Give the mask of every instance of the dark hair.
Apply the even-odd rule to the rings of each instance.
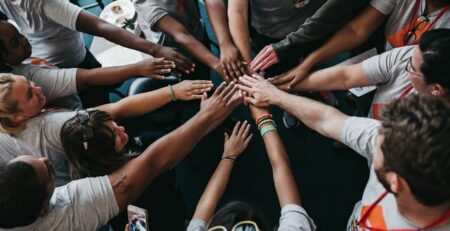
[[[439,97],[428,96],[424,95],[412,95],[394,101],[388,105],[382,113],[382,127],[381,132],[384,136],[384,140],[381,146],[384,156],[384,162],[383,169],[386,171],[391,171],[395,172],[406,180],[412,193],[419,202],[427,206],[436,206],[450,201],[450,107],[449,102]]]
[[[115,143],[114,136],[114,132],[105,123],[113,119],[105,112],[97,110],[93,111],[89,111],[89,119],[87,123],[82,125],[80,119],[76,116],[65,122],[60,133],[61,141],[66,154],[71,166],[71,174],[73,179],[77,179],[90,176],[102,176],[110,173],[119,168],[134,156],[133,154],[117,153],[114,148]],[[93,130],[93,137],[87,140],[88,146],[87,151],[84,147],[83,142],[83,135],[82,126],[87,126]]]
[[[213,227],[219,225],[225,226],[229,230],[231,230],[233,226],[237,223],[241,221],[248,220],[254,221],[262,231],[268,230],[263,218],[259,212],[252,205],[242,202],[235,201],[237,202],[231,202],[222,207],[219,211],[216,212],[209,223],[209,227]]]
[[[445,88],[446,92],[450,90],[450,29],[436,29],[424,33],[419,42],[419,48],[422,53],[423,57],[423,62],[420,66],[420,71],[424,74],[425,80],[428,84],[434,84],[436,83],[441,85]]]
[[[38,181],[38,175],[32,166],[24,162],[17,161],[7,165],[3,163],[0,167],[0,228],[10,228],[28,225],[35,221],[39,216],[41,210],[48,195],[46,184]]]

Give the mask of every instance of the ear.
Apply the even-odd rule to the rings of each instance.
[[[11,115],[13,116],[9,116],[8,119],[12,125],[19,125],[23,122],[27,120],[29,118],[23,117],[25,116],[15,115]]]
[[[49,201],[47,200],[46,199],[43,205],[40,210],[39,215],[40,217],[44,217],[48,212],[49,206]]]
[[[400,177],[397,173],[393,172],[387,172],[385,176],[386,176],[386,180],[390,187],[393,193],[398,194],[402,189],[402,187],[401,180],[405,181],[404,180],[404,179]]]
[[[431,94],[435,96],[440,96],[444,95],[445,91],[444,87],[442,85],[438,84],[433,84],[432,91],[431,89]]]

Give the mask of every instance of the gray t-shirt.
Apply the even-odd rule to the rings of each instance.
[[[69,165],[60,138],[60,132],[62,127],[66,121],[75,116],[75,112],[68,110],[57,110],[59,111],[46,112],[32,118],[26,122],[24,130],[14,135],[14,137],[30,146],[32,148],[36,150],[44,156],[48,157],[52,163],[56,174],[57,179],[56,184],[59,186],[70,182]]]
[[[373,165],[373,158],[376,153],[376,145],[378,133],[381,126],[380,122],[374,119],[355,117],[349,117],[344,123],[341,129],[340,136],[340,141],[354,150],[366,158],[370,167],[370,174],[369,179],[364,191],[361,201],[356,204],[347,226],[347,230],[363,230],[358,227],[353,227],[353,223],[359,220],[365,212],[377,199],[386,190],[378,180]],[[399,229],[416,229],[420,228],[408,220],[399,212],[395,198],[390,192],[377,205],[368,216],[367,224],[386,230]],[[428,229],[426,230],[442,231],[450,229],[450,223],[444,227],[437,229]]]
[[[12,74],[21,75],[29,80],[34,82],[42,88],[42,93],[46,96],[48,104],[46,106],[50,107],[55,106],[64,107],[70,109],[78,109],[83,107],[77,94],[76,79],[77,68],[63,69],[40,66],[29,64],[21,64],[13,67]]]
[[[416,46],[409,46],[405,47],[396,48],[392,50],[370,58],[362,62],[364,72],[371,84],[378,85],[371,107],[369,114],[369,117],[379,119],[380,113],[383,105],[398,97],[416,93],[415,89],[409,89],[412,87],[406,70],[405,69],[409,58],[411,57]]]
[[[76,231],[81,230],[96,230],[107,223],[111,219],[119,213],[119,208],[110,182],[107,176],[92,178],[86,178],[70,182],[69,184],[56,188],[51,198],[49,210],[47,214],[43,217],[38,218],[35,222],[25,227],[10,229],[5,230],[44,230],[48,231],[53,230],[62,230],[67,231],[72,230]]]
[[[403,42],[405,34],[409,31],[411,20],[415,20],[422,15],[426,6],[426,0],[419,0],[420,4],[418,12],[414,12],[414,7],[416,0],[371,0],[371,5],[383,14],[390,15],[386,23],[385,29],[386,39],[387,39],[386,46],[386,50],[390,50],[394,47],[398,47],[406,45]],[[429,30],[437,28],[450,28],[450,12],[448,11],[428,29]],[[430,22],[434,21],[441,11],[442,10],[438,10],[427,15]]]
[[[70,3],[69,0],[2,0],[0,3],[0,10],[10,19],[16,22],[19,27],[22,34],[29,39],[32,49],[32,56],[44,59],[51,63],[60,67],[76,67],[82,62],[86,54],[82,38],[81,33],[76,31],[76,21],[79,14],[83,9]]]
[[[251,21],[252,25],[258,33],[276,39],[282,39],[288,34],[296,30],[304,23],[306,19],[312,16],[327,0],[312,0],[306,5],[300,8],[295,8],[295,1],[291,0],[249,0],[249,5],[251,12]]]
[[[307,213],[301,206],[293,204],[289,204],[284,206],[281,210],[281,215],[278,230],[281,231],[312,231],[317,229],[313,221],[308,215]],[[187,231],[207,231],[208,225],[205,221],[201,220],[191,220],[187,229]]]
[[[21,155],[32,155],[39,158],[43,157],[39,152],[31,150],[33,149],[29,147],[29,146],[9,135],[4,133],[0,133],[0,163],[7,163],[11,160]]]

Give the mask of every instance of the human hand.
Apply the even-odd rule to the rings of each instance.
[[[157,79],[164,79],[164,74],[167,74],[171,72],[174,67],[175,69],[175,63],[172,61],[166,60],[163,58],[149,58],[137,63],[139,72],[140,75],[150,77]]]
[[[228,82],[229,81],[236,80],[241,76],[248,73],[247,67],[240,54],[239,51],[234,44],[227,44],[229,45],[222,46],[220,49],[220,59],[222,68]]]
[[[305,67],[301,64],[296,67],[280,75],[268,79],[269,82],[284,90],[288,90],[292,89],[296,85],[304,79],[309,75],[310,68]]]
[[[279,62],[278,56],[277,55],[271,43],[270,45],[266,45],[257,55],[252,61],[250,65],[251,70],[255,72],[262,71]]]
[[[241,101],[241,97],[237,93],[238,89],[236,85],[232,82],[227,85],[225,82],[222,82],[216,90],[211,97],[207,98],[206,93],[203,93],[202,101],[200,107],[200,113],[206,113],[210,116],[212,120],[220,120],[226,118],[232,111]]]
[[[176,69],[179,73],[179,75],[184,74],[188,74],[194,71],[195,65],[193,62],[184,56],[177,52],[175,48],[167,47],[158,45],[158,46],[155,50],[152,55],[155,57],[164,57],[165,59],[173,61],[176,65]]]
[[[237,84],[239,89],[248,93],[248,96],[244,96],[244,102],[249,103],[258,107],[268,107],[269,105],[274,104],[278,94],[277,91],[280,91],[275,86],[271,84],[265,79],[257,74],[253,74],[252,76],[245,75],[245,76],[239,78],[241,84]]]
[[[212,82],[213,81],[205,80],[185,80],[181,82],[174,85],[173,88],[174,94],[176,99],[182,100],[186,100],[200,99],[203,97],[203,93],[209,92],[212,88],[214,86]]]
[[[245,149],[248,145],[253,135],[253,134],[250,133],[250,125],[246,120],[242,123],[239,121],[235,126],[231,134],[231,135],[224,133],[225,138],[224,145],[224,152],[222,156],[223,157],[231,157],[234,159],[238,157]]]

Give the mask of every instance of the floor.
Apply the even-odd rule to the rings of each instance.
[[[272,108],[279,131],[290,158],[292,167],[301,195],[303,205],[314,220],[319,230],[344,230],[349,216],[355,203],[360,199],[368,176],[367,161],[349,149],[335,149],[332,144],[332,140],[325,138],[303,125],[292,131],[285,129],[282,125],[282,111],[278,108]],[[236,200],[252,203],[263,212],[269,225],[275,225],[278,221],[280,210],[273,184],[271,168],[261,138],[257,134],[257,129],[253,126],[254,137],[249,146],[239,159],[234,169],[227,189],[218,207],[228,202]],[[223,150],[223,130],[218,128],[202,140],[188,156],[176,168],[178,185],[187,209],[188,214],[192,216],[197,202],[203,191],[219,160]],[[198,103],[190,102],[182,104],[183,110],[182,120],[186,122],[198,109]],[[250,115],[246,107],[242,106],[233,112],[233,116],[241,120],[250,120]],[[346,104],[343,92],[335,92],[340,102],[340,108],[350,115],[353,113],[350,106]],[[98,15],[101,10],[97,7],[88,10]],[[86,43],[90,45],[91,36],[85,36]],[[82,0],[80,5],[87,4],[94,1]],[[207,23],[208,34],[213,37],[212,31]],[[219,82],[218,76],[212,76],[215,82]],[[218,54],[216,47],[211,47],[213,51]],[[203,8],[202,10],[203,17],[207,17]],[[126,87],[122,87],[122,90],[126,92]]]

